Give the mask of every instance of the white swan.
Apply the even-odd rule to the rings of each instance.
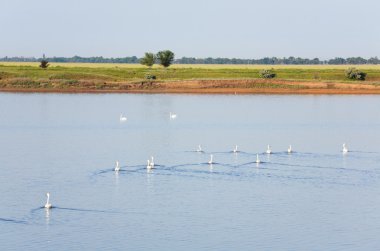
[[[343,143],[342,151],[343,153],[347,153],[349,151],[345,143]]]
[[[116,164],[114,170],[116,172],[120,171],[120,168],[119,161],[116,161]]]
[[[150,161],[148,158],[147,163],[146,169],[147,168],[149,171],[152,167],[150,163]]]
[[[120,122],[124,122],[127,121],[127,117],[122,114],[120,114]]]
[[[50,197],[50,193],[47,193],[46,196],[47,196],[47,200],[45,205],[43,206],[47,209],[53,208],[52,207],[52,206],[50,202],[49,201]]]
[[[154,164],[155,166],[153,159],[154,159],[152,155],[151,157],[151,163],[150,161],[151,168],[154,168]]]
[[[211,153],[210,157],[210,161],[209,159],[208,164],[212,165],[213,164],[214,164],[213,160],[213,156]]]
[[[287,151],[289,154],[292,153],[292,146],[290,144],[287,150]]]
[[[256,158],[256,162],[257,164],[261,163],[260,158],[259,160],[259,155],[257,153]]]
[[[268,145],[267,148],[266,152],[267,154],[271,154],[272,152],[270,145]]]
[[[238,151],[238,146],[236,144],[233,150],[233,153],[237,153]]]
[[[201,145],[198,145],[198,147],[196,151],[198,152],[202,152],[202,148]]]
[[[175,119],[177,116],[177,114],[170,112],[169,117],[170,115],[170,119]]]

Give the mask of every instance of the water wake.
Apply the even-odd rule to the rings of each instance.
[[[19,224],[27,224],[27,222],[23,220],[11,219],[4,218],[0,218],[0,222],[10,223]]]

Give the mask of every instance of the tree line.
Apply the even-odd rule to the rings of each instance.
[[[259,59],[254,59],[222,58],[199,58],[183,57],[180,59],[176,59],[174,63],[181,64],[243,64],[266,65],[319,65],[328,64],[335,65],[356,64],[354,65],[363,64],[380,64],[380,60],[376,57],[372,57],[368,59],[365,59],[361,57],[337,58],[326,60],[321,60],[318,58],[310,59],[306,58],[294,57],[283,58],[271,57],[267,57]]]
[[[228,58],[214,58],[210,57],[206,58],[182,57],[183,58],[173,59],[172,63],[177,64],[242,64],[265,65],[316,65],[323,64],[340,65],[351,64],[355,65],[368,64],[380,64],[380,59],[377,57],[372,57],[368,59],[360,57],[356,57],[342,58],[338,57],[327,60],[321,60],[317,58],[312,59],[296,57],[281,58],[275,57],[267,57],[259,59],[250,59]],[[116,58],[94,57],[85,57],[76,56],[72,57],[46,57],[45,59],[50,62],[66,63],[120,63],[133,64],[140,63],[146,56],[139,58],[135,56]],[[4,57],[0,59],[1,62],[40,62],[45,58],[27,57]]]
[[[0,58],[1,63],[2,62],[40,62],[44,59],[45,59],[50,62],[63,63],[121,63],[132,64],[139,63],[140,60],[141,59],[135,56],[130,57],[114,58],[94,57],[85,57],[75,56],[73,57],[50,57],[42,58],[44,57],[39,58],[33,57],[6,57]]]

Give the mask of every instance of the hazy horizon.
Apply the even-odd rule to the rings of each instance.
[[[279,1],[274,0],[262,1],[236,0],[232,2],[215,0],[183,2],[172,0],[155,1],[151,0],[133,1],[111,0],[107,1],[93,0],[55,2],[44,0],[29,1],[23,0],[3,0],[3,13],[0,18],[3,24],[0,57],[10,56],[41,57],[43,53],[48,57],[70,57],[76,55],[83,57],[101,56],[110,57],[142,56],[145,51],[155,52],[166,48],[175,52],[176,58],[187,57],[204,58],[208,57],[237,58],[290,57],[317,58],[323,60],[338,57],[361,57],[366,58],[380,56],[380,28],[377,24],[377,11],[380,7],[380,3],[373,0],[363,0],[359,4],[352,0],[334,0],[308,1],[297,0]]]

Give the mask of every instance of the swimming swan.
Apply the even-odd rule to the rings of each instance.
[[[342,151],[343,153],[347,153],[349,151],[345,143],[343,143]]]
[[[47,197],[47,200],[45,206],[44,204],[44,208],[48,209],[52,208],[52,206],[50,202],[49,201],[50,197],[50,193],[46,193]]]
[[[233,148],[233,153],[237,153],[238,151],[238,146],[236,144],[234,150]]]
[[[148,158],[147,163],[146,169],[147,168],[149,171],[152,167],[150,163],[150,161]]]
[[[120,168],[119,161],[116,161],[116,164],[114,170],[116,172],[120,171]]]
[[[120,122],[124,122],[127,121],[127,117],[125,116],[122,115],[124,114],[120,114]]]
[[[209,159],[208,164],[211,164],[209,165],[214,164],[213,160],[213,156],[211,153],[210,157],[210,161]]]
[[[202,148],[201,145],[198,145],[198,147],[196,151],[198,152],[202,152]]]
[[[272,152],[270,145],[268,145],[267,148],[266,152],[267,154],[271,154]]]
[[[257,164],[261,163],[260,158],[259,160],[259,155],[257,153],[256,158],[256,162]]]
[[[292,146],[290,144],[287,150],[288,153],[292,153]]]
[[[154,159],[152,155],[151,157],[151,163],[150,161],[151,168],[154,168],[154,164],[155,166],[153,159]]]
[[[177,116],[177,114],[175,114],[171,112],[170,111],[169,117],[170,115],[170,119],[175,119]]]

